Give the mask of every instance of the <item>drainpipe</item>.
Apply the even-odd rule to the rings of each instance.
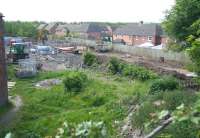
[[[3,17],[4,17],[2,13],[0,13],[0,106],[6,105],[8,102],[8,93],[7,78],[6,63],[5,53],[4,42],[3,38],[4,32],[4,24]]]

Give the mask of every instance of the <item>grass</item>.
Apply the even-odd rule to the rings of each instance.
[[[118,126],[113,122],[122,120],[126,117],[128,108],[128,104],[130,104],[132,99],[128,99],[128,97],[133,97],[140,92],[143,96],[148,90],[149,82],[133,81],[129,79],[117,76],[107,74],[106,78],[104,73],[96,72],[89,70],[85,70],[85,72],[88,76],[89,80],[85,89],[81,92],[77,94],[69,94],[64,91],[64,84],[53,86],[50,90],[40,89],[36,89],[34,84],[39,81],[52,78],[58,78],[63,79],[67,71],[57,72],[43,72],[39,73],[37,77],[33,78],[25,79],[16,79],[13,74],[13,67],[10,67],[9,71],[9,75],[13,77],[9,79],[17,82],[15,87],[12,89],[11,94],[16,95],[16,94],[21,96],[23,100],[24,105],[19,113],[18,112],[17,118],[10,126],[5,128],[1,128],[0,133],[0,137],[6,136],[4,135],[9,132],[13,132],[17,138],[36,137],[55,136],[57,129],[61,126],[64,121],[71,123],[78,124],[84,121],[103,121],[106,125],[108,132],[111,137],[117,137],[117,128]]]
[[[167,91],[153,95],[147,95],[144,102],[142,102],[141,106],[137,112],[133,117],[133,125],[137,128],[143,129],[146,133],[148,133],[157,127],[159,123],[158,117],[157,115],[162,111],[167,109],[170,113],[176,110],[176,107],[180,106],[183,103],[185,105],[186,109],[190,110],[193,105],[198,98],[197,94],[193,93],[189,93],[185,91],[175,90],[173,91]],[[186,125],[183,121],[182,123],[176,122],[177,123],[173,123],[170,125],[159,135],[157,137],[164,134],[167,136],[167,134],[170,134],[170,138],[180,138],[178,137],[184,138],[188,138],[188,136],[193,137],[198,133],[198,129],[195,126],[195,125],[190,122],[186,122]],[[154,104],[157,101],[163,101],[163,103],[159,105]],[[187,128],[191,128],[192,131],[188,130],[187,132]]]
[[[6,112],[13,107],[12,103],[9,102],[7,105],[1,106],[0,111],[0,116],[4,114]]]
[[[118,138],[118,126],[115,122],[122,121],[127,115],[128,108],[134,104],[140,104],[140,109],[133,115],[133,126],[136,128],[141,128],[148,132],[152,130],[158,123],[152,123],[146,127],[145,125],[154,119],[151,113],[158,113],[163,110],[168,110],[171,112],[175,110],[183,102],[188,110],[198,97],[195,93],[188,93],[181,89],[157,93],[153,95],[149,95],[149,91],[152,84],[152,80],[140,81],[136,80],[120,75],[112,75],[104,72],[100,72],[92,70],[84,70],[88,77],[88,81],[86,87],[80,92],[76,94],[68,93],[64,91],[64,85],[62,84],[54,86],[50,89],[36,89],[34,85],[39,81],[52,78],[57,78],[64,79],[68,71],[54,72],[40,72],[37,77],[26,79],[17,79],[14,75],[14,67],[9,65],[9,80],[17,82],[15,87],[11,91],[10,95],[19,95],[22,97],[24,105],[19,113],[18,112],[17,118],[13,123],[5,128],[0,128],[0,137],[4,137],[6,133],[13,132],[16,138],[30,138],[28,137],[38,138],[48,136],[55,136],[57,130],[65,121],[74,124],[79,124],[84,121],[103,121],[105,124],[109,134],[109,137]],[[193,127],[191,123],[187,122],[183,124],[175,123],[166,128],[167,129],[163,131],[156,137],[167,136],[175,138],[183,138],[188,136],[193,137],[197,132],[197,128]],[[157,106],[153,103],[157,101],[165,101],[162,105]],[[192,132],[186,131],[188,127],[191,128]]]

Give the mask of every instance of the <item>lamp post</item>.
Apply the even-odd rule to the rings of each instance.
[[[4,32],[4,24],[3,17],[4,17],[2,13],[0,13],[0,106],[2,106],[8,103],[8,93],[7,78],[6,63],[5,53],[4,42],[3,38]]]

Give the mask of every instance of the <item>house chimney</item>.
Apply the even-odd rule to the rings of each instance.
[[[140,20],[139,25],[143,25],[144,23],[145,22],[141,21]]]
[[[4,39],[3,41],[4,29],[4,24],[3,17],[4,17],[2,13],[0,13],[0,106],[2,106],[8,103],[8,93],[7,78],[6,63],[5,54],[4,41],[3,43]]]

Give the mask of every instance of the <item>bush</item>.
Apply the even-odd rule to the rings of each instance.
[[[146,80],[150,79],[155,78],[155,74],[154,74],[150,71],[147,70],[147,69],[140,67],[124,63],[118,59],[116,58],[111,58],[111,59],[108,66],[109,71],[113,74],[120,74],[124,76],[130,77],[132,79],[138,79],[143,81]]]
[[[147,69],[140,67],[139,67],[132,65],[127,65],[129,64],[125,65],[124,66],[122,74],[125,76],[127,76],[133,79],[138,79],[143,81],[145,80],[152,79],[156,77],[155,74],[150,71],[147,70]]]
[[[199,70],[200,62],[200,41],[197,40],[192,43],[192,48],[188,50],[189,54],[190,57],[194,64],[194,68],[195,70],[198,74],[199,76],[200,74],[200,68]]]
[[[69,72],[65,77],[64,81],[63,81],[65,89],[65,91],[67,91],[80,92],[83,88],[87,79],[87,77],[84,73],[80,72]]]
[[[122,73],[122,68],[123,70],[124,65],[120,60],[114,57],[112,57],[109,62],[108,66],[108,70],[113,74],[121,73],[120,74]]]
[[[91,105],[95,107],[97,107],[105,104],[105,97],[97,97],[95,96],[91,101]]]
[[[179,86],[179,84],[175,78],[171,77],[163,77],[165,78],[155,80],[150,87],[150,91],[149,92],[150,94],[154,94],[158,93],[162,91],[170,90],[174,90],[178,88]]]
[[[88,66],[91,66],[97,63],[97,59],[95,55],[89,52],[86,52],[84,55],[84,64]]]

